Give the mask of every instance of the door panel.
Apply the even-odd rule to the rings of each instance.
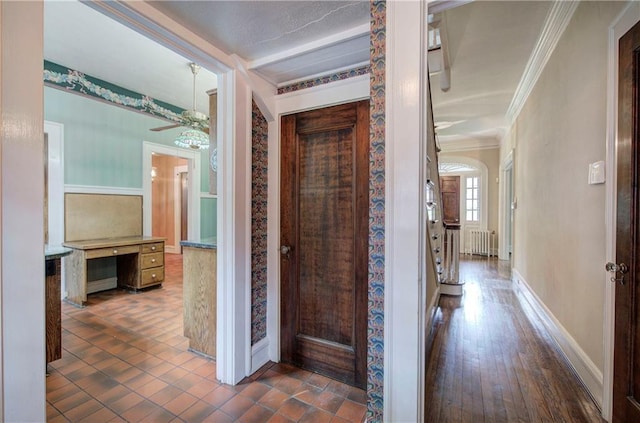
[[[281,354],[282,360],[364,388],[366,377],[366,362],[368,210],[368,163],[369,107],[367,100],[283,117],[281,127],[282,139],[281,152],[281,244],[291,248],[281,256]]]
[[[617,158],[618,162],[617,191],[616,263],[625,263],[630,269],[624,276],[624,284],[616,283],[615,308],[614,388],[613,393],[613,422],[640,421],[640,354],[640,340],[638,322],[640,310],[638,306],[638,282],[637,277],[639,269],[637,242],[640,232],[638,223],[639,211],[637,184],[639,164],[638,131],[640,127],[638,119],[639,102],[637,85],[640,75],[640,24],[636,24],[620,41],[619,60],[619,89]],[[621,278],[621,274],[617,272],[616,277]]]
[[[446,223],[460,224],[460,207],[459,203],[460,195],[460,176],[443,176],[440,178],[441,184],[441,191],[443,206],[443,221]]]

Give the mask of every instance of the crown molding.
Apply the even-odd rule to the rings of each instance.
[[[476,150],[492,149],[501,147],[498,138],[488,137],[486,138],[470,138],[464,139],[440,140],[440,147],[443,154],[450,152],[454,152]]]
[[[578,5],[579,1],[555,1],[547,16],[542,30],[520,80],[506,114],[507,121],[512,124],[520,112],[537,81],[556,47],[557,43],[564,32],[574,13]]]

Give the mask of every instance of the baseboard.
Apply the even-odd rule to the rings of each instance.
[[[430,300],[427,306],[426,324],[425,328],[427,329],[427,340],[431,340],[431,334],[433,330],[433,322],[439,301],[440,295],[440,287],[438,286],[434,294]]]
[[[603,377],[602,373],[586,354],[575,340],[556,318],[535,293],[523,277],[516,269],[512,269],[512,278],[519,298],[527,302],[535,311],[551,335],[558,345],[575,372],[581,380],[599,407],[602,407],[603,393]]]
[[[65,184],[64,189],[64,193],[77,193],[100,194],[128,195],[141,196],[143,195],[143,190],[138,188],[111,187],[107,186],[95,186],[81,185]]]
[[[117,287],[117,277],[113,277],[109,278],[91,281],[87,282],[87,294],[89,294],[106,290],[113,289]]]
[[[252,355],[251,362],[251,374],[255,373],[258,370],[263,366],[269,361],[269,338],[265,337],[252,346],[251,351]]]
[[[166,243],[164,249],[166,253],[173,254],[179,254],[181,253],[180,248],[180,246],[176,246],[166,245]]]

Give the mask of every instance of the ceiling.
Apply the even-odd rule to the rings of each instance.
[[[439,139],[444,147],[447,141],[470,139],[498,142],[509,126],[506,114],[543,27],[552,2],[548,1],[475,1],[443,11],[450,64],[450,89],[446,93],[440,89],[442,73],[431,74],[433,111]]]
[[[247,63],[247,68],[256,72],[275,85],[279,85],[369,63],[369,1],[354,1],[152,1],[151,5],[228,54],[236,54]],[[45,59],[126,88],[186,109],[191,109],[193,101],[192,88],[193,81],[188,60],[78,1],[45,1],[44,52]],[[206,91],[217,87],[216,75],[202,68],[197,77],[197,110],[207,112],[208,103]]]

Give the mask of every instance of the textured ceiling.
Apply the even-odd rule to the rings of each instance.
[[[431,75],[433,108],[436,125],[441,124],[438,134],[441,141],[469,138],[500,138],[508,125],[505,115],[537,40],[552,2],[544,1],[477,1],[444,11],[451,66],[451,88],[447,93],[440,90],[440,74]]]

